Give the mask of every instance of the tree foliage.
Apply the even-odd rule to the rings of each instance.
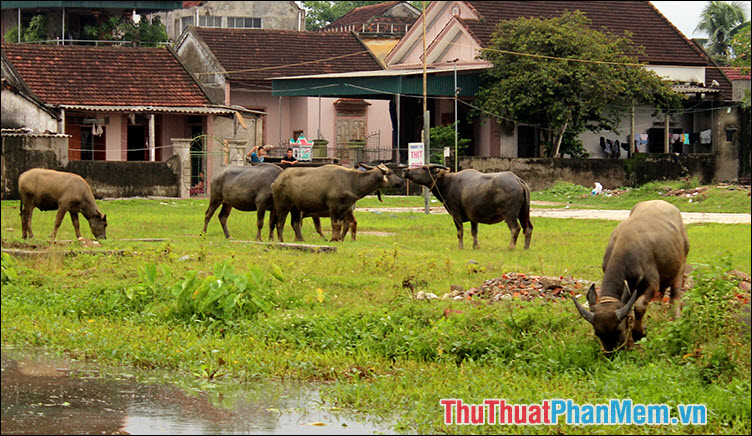
[[[455,134],[455,123],[452,124],[430,127],[430,146],[432,150],[430,157],[430,163],[443,163],[443,156],[444,147],[450,147],[451,153],[454,156]],[[466,138],[461,138],[457,137],[457,156],[465,156],[472,140]]]
[[[562,147],[562,140],[567,132],[577,134],[587,131],[617,130],[627,108],[636,103],[646,103],[665,110],[680,108],[681,96],[672,90],[670,84],[652,72],[637,64],[637,60],[625,54],[639,52],[627,37],[618,37],[591,29],[589,20],[580,12],[566,12],[559,17],[546,20],[535,18],[521,18],[502,22],[497,26],[491,43],[478,57],[493,64],[484,74],[477,94],[479,107],[499,118],[541,127],[547,135],[545,145],[551,155],[578,154],[579,150]],[[577,141],[567,141],[565,145],[577,147]]]
[[[46,15],[40,14],[34,16],[31,20],[27,29],[22,27],[20,41],[23,42],[34,42],[48,40],[47,31],[47,19]],[[10,42],[15,42],[19,41],[18,28],[14,26],[5,33],[4,40]]]
[[[706,43],[706,47],[711,55],[720,63],[727,66],[731,59],[731,41],[738,26],[746,21],[746,14],[743,7],[743,3],[736,1],[731,2],[717,1],[710,1],[704,8],[697,26],[695,30],[704,32],[708,35],[708,39]]]
[[[84,27],[84,33],[87,37],[98,40],[123,41],[133,41],[139,44],[150,45],[167,42],[169,38],[165,28],[158,16],[154,17],[151,22],[143,15],[138,23],[134,23],[133,20],[127,17],[110,17],[104,21],[96,25],[88,25]]]

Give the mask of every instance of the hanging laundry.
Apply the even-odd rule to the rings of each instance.
[[[711,142],[712,135],[712,131],[713,130],[709,129],[700,132],[700,141],[698,141],[702,144],[710,144]]]
[[[683,144],[688,145],[690,144],[690,135],[689,133],[685,133],[684,135],[683,133]]]

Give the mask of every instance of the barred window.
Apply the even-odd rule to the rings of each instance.
[[[228,28],[252,28],[261,29],[261,18],[234,17],[228,17]]]
[[[199,26],[204,27],[208,27],[221,28],[221,17],[215,16],[206,15],[204,16],[199,16]]]

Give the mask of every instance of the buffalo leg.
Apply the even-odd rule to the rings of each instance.
[[[463,248],[464,250],[464,229],[462,221],[459,220],[455,218],[454,221],[457,230],[458,244],[458,249],[462,250]]]
[[[278,241],[283,243],[283,231],[285,223],[289,210],[279,209],[281,210],[277,210],[277,218],[276,223]]]
[[[517,242],[520,231],[520,226],[517,222],[517,217],[511,217],[506,219],[507,225],[511,233],[511,238],[509,248],[510,250],[514,250]]]
[[[478,241],[477,239],[478,227],[478,223],[473,221],[471,221],[471,233],[473,240],[473,249],[478,249],[479,247]]]
[[[261,236],[262,230],[264,223],[265,210],[263,209],[258,209],[257,214],[257,230],[256,241],[262,241]]]
[[[525,242],[524,249],[528,249],[530,245],[533,229],[532,223],[529,218],[525,219],[520,219],[520,223],[523,229],[524,234],[525,238]]]
[[[343,228],[342,220],[338,218],[333,217],[331,218],[332,232],[332,237],[330,241],[335,242],[333,241],[338,241],[342,240],[342,226]]]
[[[205,221],[203,229],[203,231],[204,235],[207,231],[208,224],[214,213],[221,203],[222,202],[215,201],[211,201],[210,199],[210,203],[205,213]]]
[[[233,207],[225,203],[223,204],[218,217],[224,232],[226,238],[230,239],[229,229],[228,231],[227,222],[228,218]]]
[[[274,208],[270,208],[272,209],[269,209],[269,240],[272,241],[274,240],[273,232],[276,225],[276,212]]]
[[[351,239],[352,241],[356,241],[357,221],[354,216],[354,215],[351,209],[347,217],[342,233],[342,239],[344,240],[348,230],[348,228],[352,228]]]
[[[312,218],[314,225],[315,229],[320,236],[326,240],[326,236],[323,234],[319,217],[314,216]]]
[[[291,225],[295,233],[295,241],[300,241],[300,242],[304,241],[302,233],[302,212],[296,209],[292,209],[290,212],[291,218]]]
[[[76,212],[70,211],[71,220],[76,234],[77,239],[81,239],[81,234],[79,224],[79,220],[78,213]]]
[[[56,237],[56,234],[62,222],[66,212],[66,210],[62,208],[60,208],[57,213],[56,216],[54,224],[52,234],[51,232],[50,238],[54,241]]]
[[[21,207],[22,233],[23,239],[33,238],[33,233],[31,228],[32,218],[34,207],[30,202],[22,202]]]
[[[643,318],[654,293],[659,289],[658,282],[649,282],[646,289],[636,301],[634,305],[634,315],[635,319],[632,334],[633,340],[636,342],[646,336],[646,330],[643,324]],[[639,292],[639,287],[633,291],[635,292]]]
[[[673,316],[675,320],[680,317],[681,307],[681,299],[683,294],[684,276],[684,268],[683,266],[677,276],[671,286],[671,293],[669,303],[673,310]]]

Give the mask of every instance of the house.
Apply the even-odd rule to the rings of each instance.
[[[675,89],[687,96],[685,113],[667,117],[653,118],[653,107],[635,106],[634,117],[627,116],[619,131],[581,134],[578,138],[592,158],[607,157],[600,145],[600,138],[629,144],[634,137],[640,152],[658,153],[673,152],[691,154],[704,153],[718,155],[717,172],[720,180],[735,179],[738,167],[733,158],[740,145],[739,139],[727,134],[727,127],[737,123],[738,116],[733,99],[731,83],[723,72],[716,67],[696,44],[689,40],[647,1],[566,1],[562,2],[488,1],[444,1],[430,3],[425,11],[428,105],[431,126],[452,123],[455,115],[453,76],[457,75],[459,108],[460,136],[473,139],[469,155],[508,158],[544,156],[540,128],[522,125],[502,126],[493,119],[478,118],[469,123],[465,121],[482,73],[489,65],[475,56],[489,45],[496,25],[502,21],[525,17],[553,18],[566,10],[581,10],[591,21],[593,27],[622,35],[626,31],[632,32],[632,42],[645,48],[637,59],[659,75],[676,83]],[[422,118],[421,88],[416,89],[423,62],[423,16],[420,16],[385,59],[387,69],[380,73],[354,75],[335,75],[279,78],[273,81],[273,95],[294,96],[312,95],[311,87],[330,89],[333,95],[365,98],[370,94],[363,90],[365,82],[382,97],[390,93],[401,114],[396,119],[400,150],[410,141],[420,141],[421,127],[414,120]],[[689,135],[690,142],[674,149],[671,135]],[[360,92],[350,91],[357,86],[362,87]]]
[[[182,1],[129,1],[107,2],[61,2],[39,1],[3,1],[0,7],[1,14],[0,21],[0,34],[5,42],[22,42],[18,40],[12,41],[5,41],[5,35],[10,29],[19,27],[28,28],[33,17],[40,15],[46,18],[47,34],[48,39],[63,44],[92,39],[85,35],[84,30],[85,26],[93,26],[103,23],[112,17],[118,18],[126,16],[130,17],[133,13],[144,14],[177,9],[182,6]]]
[[[191,173],[185,175],[185,185],[192,185],[202,172],[209,178],[231,161],[242,162],[246,147],[256,145],[256,135],[260,113],[237,108],[213,105],[207,96],[168,48],[101,47],[66,45],[10,44],[2,43],[3,70],[2,117],[16,120],[14,127],[27,127],[70,136],[65,156],[60,156],[58,161],[165,161],[179,153],[183,162],[192,154]],[[215,131],[217,124],[228,123],[237,127],[227,136],[219,136]],[[24,121],[44,113],[49,120],[40,125]]]
[[[185,30],[174,46],[177,55],[206,91],[213,104],[238,106],[265,113],[262,136],[264,144],[272,146],[271,156],[282,157],[291,139],[296,139],[302,134],[320,147],[327,146],[314,151],[314,157],[339,158],[344,165],[361,159],[357,152],[372,153],[374,158],[390,159],[392,143],[392,131],[388,101],[355,99],[320,98],[314,93],[312,97],[279,97],[271,95],[271,81],[276,77],[316,74],[349,73],[381,69],[381,64],[353,32],[308,32],[256,29],[224,29],[191,27]]]
[[[323,28],[322,31],[356,32],[365,45],[382,61],[420,15],[420,11],[407,2],[403,1],[393,1],[359,7],[354,9]]]
[[[748,68],[745,73],[740,67],[725,67],[721,68],[724,73],[732,83],[732,101],[744,101],[745,97],[749,100],[750,88],[750,80],[751,76]]]
[[[155,13],[150,16],[159,16],[171,40],[176,41],[185,29],[191,26],[214,28],[261,29],[296,30],[305,30],[305,10],[294,1],[182,1],[182,8]]]

